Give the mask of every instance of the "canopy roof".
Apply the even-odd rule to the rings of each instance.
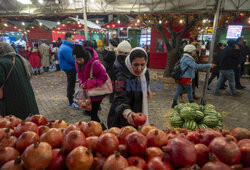
[[[216,4],[217,0],[87,0],[87,14],[116,14],[127,13],[125,14],[134,13],[141,13],[164,12],[180,13],[187,12],[214,12],[216,8]],[[0,15],[5,16],[36,15],[60,15],[79,14],[83,12],[83,6],[85,0],[44,0],[42,4],[38,3],[42,0],[1,0],[0,5]],[[222,10],[227,11],[250,11],[250,0],[223,0]],[[30,1],[33,4],[23,4]]]

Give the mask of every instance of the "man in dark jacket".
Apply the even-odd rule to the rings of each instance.
[[[76,79],[75,60],[72,54],[73,49],[74,45],[74,34],[69,32],[68,31],[65,35],[65,41],[64,39],[61,46],[60,46],[58,54],[60,66],[62,70],[66,73],[67,77],[67,95],[69,103],[69,107],[74,109],[78,109],[79,108],[75,103],[74,105],[73,98]]]
[[[235,85],[235,80],[234,69],[237,69],[235,68],[240,67],[240,60],[239,53],[240,55],[239,47],[234,40],[229,40],[228,43],[228,47],[225,48],[221,53],[222,57],[219,64],[220,70],[219,80],[217,82],[215,90],[215,94],[218,95],[219,93],[219,89],[221,86],[221,84],[227,80],[228,80],[229,85],[231,92],[233,96],[237,96],[240,95],[236,92]]]

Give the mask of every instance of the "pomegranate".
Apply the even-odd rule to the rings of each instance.
[[[128,153],[127,152],[127,146],[122,144],[121,143],[118,147],[118,150],[123,157],[127,157]]]
[[[139,168],[144,169],[146,165],[146,161],[140,157],[136,156],[131,156],[133,157],[130,157],[127,159],[129,166],[134,166]]]
[[[202,168],[202,170],[232,170],[228,165],[221,162],[217,160],[218,161],[207,162]]]
[[[48,123],[46,118],[42,115],[33,115],[29,117],[25,120],[35,123],[37,126],[46,125]]]
[[[125,139],[127,135],[133,132],[134,132],[138,131],[133,127],[131,126],[124,126],[126,127],[122,127],[121,130],[120,134],[118,136],[119,144],[125,144]]]
[[[17,139],[16,137],[9,134],[6,134],[4,138],[1,140],[0,145],[0,146],[5,147],[15,147]]]
[[[249,167],[250,167],[250,143],[244,143],[246,144],[242,144],[240,147],[241,153],[241,162],[244,166]]]
[[[136,113],[132,115],[132,118],[134,122],[135,127],[136,126],[141,126],[145,124],[146,123],[146,119],[147,119],[145,114],[143,113]]]
[[[67,128],[68,124],[63,120],[57,120],[53,123],[53,127],[56,128]]]
[[[105,162],[103,166],[103,169],[101,170],[122,170],[127,167],[128,167],[128,163],[126,159],[122,156],[121,156],[119,152],[116,152],[116,153],[109,156]]]
[[[80,132],[81,129],[75,125],[71,125],[73,124],[70,125],[66,128],[63,130],[63,134],[66,135],[71,131],[74,130],[79,130]]]
[[[68,153],[74,149],[79,146],[86,146],[86,140],[85,136],[81,131],[77,130],[73,130],[71,131],[65,136],[62,144],[65,149],[66,152]]]
[[[100,123],[95,121],[91,121],[89,122],[84,125],[83,132],[87,137],[92,136],[100,136],[102,132],[102,127]]]
[[[235,164],[237,165],[232,165],[231,168],[233,170],[242,170],[243,168],[242,164]]]
[[[98,139],[98,136],[89,136],[91,137],[87,137],[86,140],[86,147],[90,149],[91,149],[91,150],[94,154],[96,152],[96,148]]]
[[[13,133],[14,131],[12,129],[8,128],[0,128],[0,142],[6,135],[6,134],[12,135]],[[11,133],[12,133],[12,134],[11,134]]]
[[[37,142],[33,144],[28,146],[25,150],[22,155],[22,159],[24,163],[25,168],[28,169],[43,169],[48,167],[52,159],[52,148],[48,143],[44,142]]]
[[[42,125],[38,127],[39,135],[40,136],[44,133],[48,131],[49,131],[50,128],[48,126]]]
[[[64,149],[60,149],[56,148],[58,149],[53,149],[52,152],[52,159],[48,168],[46,169],[49,170],[55,170],[53,169],[60,170],[65,170],[66,168],[66,163],[65,165],[66,159],[66,155],[64,153]]]
[[[90,169],[93,163],[93,156],[90,150],[83,146],[78,146],[69,153],[66,159],[66,164],[68,169],[71,170],[78,170],[83,169],[81,170],[86,170]]]
[[[86,122],[84,122],[80,121],[80,122],[75,123],[76,126],[81,129],[82,133],[83,132]]]
[[[166,150],[169,155],[169,158],[174,165],[175,167],[179,168],[193,165],[196,162],[197,154],[193,143],[192,143],[186,139],[180,137],[176,137],[176,138],[170,140],[167,145]]]
[[[231,140],[234,141],[236,144],[237,142],[237,140],[234,136],[230,135],[225,135],[225,137],[233,139]]]
[[[121,130],[122,129],[115,127],[113,127],[109,129],[108,132],[108,133],[112,133],[117,136],[120,134]]]
[[[48,132],[44,133],[40,136],[40,141],[42,142],[46,142],[50,144],[52,148],[60,147],[62,145],[63,137],[64,137],[61,131],[61,130],[54,128],[50,128]]]
[[[162,157],[163,156],[163,152],[160,148],[156,147],[148,147],[146,150],[145,154],[147,162],[148,160],[149,162],[152,158],[157,157]]]
[[[21,123],[22,120],[21,119],[14,116],[14,115],[11,115],[4,117],[9,120],[14,127],[15,127],[20,123]]]
[[[231,138],[218,137],[214,139],[209,145],[210,152],[215,154],[219,160],[225,163],[230,165],[237,164],[240,162],[241,154],[240,148],[238,146],[235,142],[233,142]]]
[[[142,169],[135,166],[129,166],[129,167],[122,169],[125,170],[142,170]]]
[[[96,147],[98,152],[100,152],[103,156],[107,157],[112,154],[118,149],[119,142],[117,138],[114,134],[110,133],[104,133],[106,134],[102,134],[98,139],[97,143],[97,147]]]
[[[1,147],[0,150],[0,167],[7,162],[13,160],[15,160],[18,155],[19,157],[19,152],[15,149],[12,147]]]
[[[196,144],[195,147],[197,155],[197,158],[196,163],[200,166],[202,166],[209,161],[209,149],[206,145],[202,144]]]
[[[180,170],[199,170],[201,168],[196,164],[194,164],[194,165],[183,168],[177,169]]]
[[[146,166],[146,169],[149,170],[174,170],[173,166],[169,163],[171,162],[166,162],[161,160],[163,159],[160,157],[155,157],[151,159]]]
[[[142,155],[146,152],[147,144],[147,138],[145,136],[138,132],[133,132],[126,136],[125,141],[125,145],[127,146],[128,152],[129,153],[132,155]]]
[[[236,138],[237,140],[248,139],[250,138],[250,133],[246,128],[242,128],[238,127],[234,129],[233,129],[230,134]]]
[[[17,138],[18,137],[24,132],[28,131],[32,131],[38,134],[38,128],[36,124],[32,122],[28,122],[22,121],[14,130],[14,134]]]
[[[143,134],[145,136],[147,136],[147,134],[150,130],[155,129],[156,129],[156,127],[152,125],[146,125],[142,126],[142,127],[139,132]]]
[[[202,135],[201,143],[206,145],[207,147],[209,144],[214,138],[219,137],[222,135],[218,132],[214,130],[210,129],[206,129],[204,133]]]
[[[247,143],[250,144],[250,139],[244,139],[239,141],[237,142],[239,143],[237,143],[239,147],[243,144]]]
[[[37,133],[31,131],[27,131],[27,132],[22,133],[22,135],[18,137],[20,138],[17,139],[16,145],[16,149],[20,151],[21,152],[22,152],[30,145],[34,143],[39,141],[39,135],[38,137]]]
[[[200,143],[200,139],[202,136],[196,132],[194,131],[190,132],[189,131],[185,137],[185,138],[191,142],[194,142],[192,143],[196,144]]]
[[[92,170],[102,170],[104,164],[106,160],[106,158],[101,156],[102,155],[94,157],[94,161],[92,166],[91,169]]]
[[[10,121],[8,119],[4,118],[0,118],[0,128],[9,128],[13,129],[14,127]]]
[[[163,147],[161,146],[167,145],[168,141],[167,136],[168,135],[161,130],[157,129],[153,129],[149,131],[146,137],[147,137],[147,140],[148,146],[159,147]]]
[[[9,161],[4,164],[1,168],[1,170],[24,170],[22,161],[20,156],[16,156],[18,157],[14,160]]]

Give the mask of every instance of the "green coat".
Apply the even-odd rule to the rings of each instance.
[[[25,69],[21,60],[19,57],[15,56],[15,64],[12,72],[9,78],[5,84],[4,87],[4,93],[3,91],[4,97],[0,101],[0,114],[4,116],[7,115],[11,114],[16,116],[22,119],[24,119],[30,114],[39,114],[38,108],[37,105],[32,87],[29,80],[26,75]],[[3,84],[12,66],[13,58],[12,56],[8,55],[5,56],[0,58],[0,87]]]

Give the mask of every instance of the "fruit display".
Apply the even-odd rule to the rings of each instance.
[[[180,103],[181,104],[176,105],[173,113],[170,120],[171,126],[181,128],[185,128],[191,130],[206,128],[210,128],[221,129],[223,128],[223,123],[222,125],[223,119],[222,114],[216,111],[214,106],[210,104],[204,105],[206,106],[199,105],[196,103],[188,103],[184,104]]]
[[[164,130],[159,129],[153,125],[144,125],[138,130],[131,126],[126,126],[120,129],[116,127],[103,131],[99,122],[92,121],[88,122],[78,122],[74,124],[68,124],[62,120],[48,121],[43,115],[31,115],[24,121],[20,120],[14,116],[2,117],[0,119],[1,124],[0,133],[0,170],[24,170],[28,169],[45,170],[114,170],[197,170],[228,170],[246,170],[250,168],[250,133],[247,129],[241,128],[236,128],[231,131],[223,129],[202,128],[193,130],[182,128],[172,130],[168,129]],[[192,111],[194,107],[186,108],[184,112],[192,110],[191,118],[183,113],[184,119],[183,123],[189,123],[193,118],[197,120],[196,111]],[[208,110],[197,114],[208,114],[213,112]],[[214,109],[211,105],[209,109]],[[199,119],[202,119],[200,115]]]

